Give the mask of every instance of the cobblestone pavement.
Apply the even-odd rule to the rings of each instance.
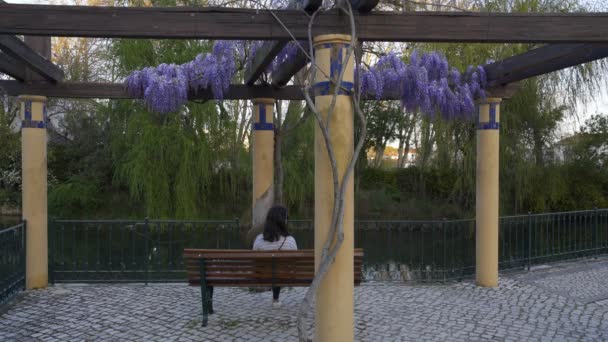
[[[572,341],[608,341],[608,258],[559,264],[527,273],[513,273],[502,277],[498,289],[477,288],[471,281],[441,285],[366,284],[356,289],[355,333],[357,341],[478,341],[483,340],[502,341],[543,340]],[[169,285],[65,285],[25,293],[23,297],[0,314],[0,341],[132,341],[292,341],[296,339],[295,317],[298,303],[304,294],[304,288],[287,289],[281,293],[283,305],[279,308],[271,308],[271,293],[251,293],[243,289],[217,288],[214,297],[215,314],[210,316],[209,327],[200,327],[200,293],[198,289],[181,284]]]

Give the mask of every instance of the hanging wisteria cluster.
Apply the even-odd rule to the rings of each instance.
[[[203,88],[211,91],[215,99],[222,100],[237,70],[237,64],[247,64],[252,63],[256,53],[264,42],[258,41],[253,42],[237,41],[217,41],[213,47],[212,52],[198,55],[194,60],[181,65],[171,64],[161,64],[156,67],[149,67],[133,72],[126,78],[125,83],[127,91],[131,96],[142,99],[152,111],[164,113],[174,111],[187,102],[189,93],[195,93]],[[266,72],[270,74],[286,61],[293,59],[298,51],[298,45],[292,42],[287,44],[268,66]],[[247,56],[244,51],[250,51]]]
[[[436,52],[426,53],[421,55],[415,51],[411,56],[409,65],[393,53],[381,57],[375,65],[364,70],[358,69],[361,94],[379,99],[388,94],[400,99],[405,110],[412,111],[419,111],[432,117],[438,112],[446,119],[462,118],[469,119],[473,118],[475,107],[474,101],[476,97],[485,98],[486,76],[485,69],[481,66],[475,67],[469,66],[464,74],[454,67],[450,68],[445,56]]]
[[[187,102],[189,92],[196,92],[202,89],[210,89],[215,99],[221,100],[231,81],[236,72],[236,59],[238,55],[239,47],[238,42],[224,41],[217,41],[214,45],[211,53],[198,55],[194,60],[181,65],[171,64],[161,64],[156,67],[149,67],[136,71],[129,75],[125,81],[127,91],[131,96],[142,98],[151,110],[164,113],[174,111]]]
[[[436,52],[421,54],[413,52],[408,65],[398,55],[391,53],[380,58],[376,64],[368,68],[357,67],[361,94],[380,100],[385,95],[400,99],[405,110],[422,112],[432,117],[438,112],[446,119],[462,118],[471,119],[475,109],[474,98],[485,98],[486,76],[483,66],[474,67],[470,65],[463,74],[455,68],[450,68],[445,56]],[[165,64],[136,71],[127,77],[125,84],[130,95],[138,98],[142,98],[151,110],[164,113],[174,111],[187,102],[189,93],[195,93],[203,89],[210,90],[216,100],[222,100],[237,70],[237,63],[251,63],[262,42],[218,41],[213,46],[212,52],[198,55],[194,60],[181,65]],[[267,68],[266,72],[271,73],[284,63],[294,59],[300,47],[292,41],[284,47],[271,64]],[[244,51],[249,51],[247,57]]]

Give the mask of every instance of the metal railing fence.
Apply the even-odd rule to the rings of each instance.
[[[23,222],[13,226],[0,230],[0,306],[11,300],[16,295],[25,288],[25,252],[26,224]]]
[[[50,223],[50,275],[53,282],[161,282],[182,281],[185,277],[182,253],[184,248],[211,248],[234,249],[248,248],[245,228],[240,227],[238,220],[208,221],[147,220],[57,220]],[[437,281],[462,278],[475,274],[475,219],[463,220],[399,221],[355,221],[355,246],[365,249],[364,276],[366,280]],[[535,214],[500,217],[499,264],[501,269],[528,268],[535,264],[608,253],[608,209],[545,214]],[[314,248],[313,222],[309,220],[291,220],[288,225],[300,248]]]

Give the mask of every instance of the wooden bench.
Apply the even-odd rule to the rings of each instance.
[[[188,281],[191,286],[200,286],[201,290],[203,317],[202,325],[206,327],[208,320],[208,315],[213,313],[213,305],[212,301],[213,287],[219,286],[224,287],[274,287],[278,286],[301,287],[309,286],[313,280],[315,267],[314,258],[314,250],[279,251],[226,250],[184,249],[184,257]],[[354,249],[354,285],[359,285],[361,281],[363,249]]]

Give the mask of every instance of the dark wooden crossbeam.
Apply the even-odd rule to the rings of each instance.
[[[123,84],[119,83],[70,82],[59,82],[54,84],[49,82],[36,82],[24,83],[17,81],[0,81],[0,88],[4,89],[8,95],[13,96],[24,94],[64,98],[88,98],[111,99],[127,99],[134,98],[127,93]],[[231,85],[224,98],[228,100],[249,99],[263,97],[270,97],[285,100],[303,100],[304,98],[300,87],[292,86],[277,89],[273,87],[265,85],[256,85],[252,86],[240,85]],[[213,100],[213,94],[209,91],[203,90],[189,96],[190,100]]]
[[[290,36],[272,14],[263,10],[220,8],[190,8],[186,7],[152,8],[102,7],[8,4],[0,4],[0,34],[21,34],[28,35],[127,38],[175,38],[269,40],[290,40]],[[557,13],[541,14],[529,13],[409,12],[401,13],[373,11],[366,14],[357,15],[358,39],[364,41],[419,41],[442,42],[508,42],[565,43],[608,42],[608,13]],[[348,33],[350,29],[349,21],[346,15],[335,10],[318,15],[312,34],[337,33]],[[299,41],[308,38],[308,17],[303,11],[277,10],[276,15]]]
[[[32,70],[43,77],[47,80],[54,82],[62,80],[64,76],[63,71],[49,60],[39,54],[19,39],[13,36],[7,35],[0,35],[0,48],[8,55],[14,59],[24,64],[27,68]],[[3,5],[0,5],[0,12]]]
[[[266,69],[268,65],[272,62],[279,52],[284,48],[288,41],[266,41],[258,50],[254,59],[250,65],[248,65],[245,75],[245,84],[249,85],[253,85]],[[308,13],[312,13],[318,9],[322,4],[322,0],[305,0],[302,6],[303,10]],[[289,9],[296,9],[299,5],[299,0],[291,0],[287,7]]]
[[[253,85],[255,82],[272,62],[279,52],[284,48],[288,41],[266,41],[258,50],[255,56],[253,61],[248,66],[245,72],[245,84],[249,85]]]
[[[272,72],[271,79],[271,84],[276,87],[280,87],[285,86],[296,73],[306,66],[309,61],[306,55],[300,48],[292,59],[286,61],[278,66],[276,70]],[[309,50],[309,44],[305,42],[301,44],[303,49],[308,52]]]
[[[281,64],[277,68],[272,74],[272,85],[276,87],[281,87],[287,84],[295,74],[308,64],[309,60],[304,52],[299,48],[296,55],[291,59]],[[377,0],[350,0],[353,7],[361,13],[365,13],[369,12],[376,7],[379,1]],[[307,53],[309,50],[308,39],[300,44]]]
[[[589,43],[587,44],[552,44],[531,50],[525,53],[507,58],[504,60],[491,64],[485,66],[489,85],[491,87],[502,85],[532,77],[552,72],[577,65],[608,57],[608,44],[604,43]]]
[[[4,53],[0,52],[0,72],[8,75],[20,81],[24,81],[26,78],[26,70],[25,65]]]
[[[541,47],[527,52],[486,66],[489,84],[488,90],[492,96],[510,97],[517,88],[516,81],[599,59],[608,57],[608,44],[555,44]],[[0,86],[10,95],[26,94],[70,98],[100,98],[123,99],[131,98],[124,89],[124,85],[119,83],[78,83],[60,82],[55,84],[48,82],[36,82],[24,83],[16,81],[0,81]],[[224,98],[228,99],[249,99],[257,97],[270,97],[283,100],[304,100],[300,86],[284,86],[289,80],[303,65],[298,66],[292,63],[291,72],[286,68],[282,69],[286,76],[273,75],[273,83],[280,87],[261,85],[254,86],[238,85],[232,85]],[[214,98],[210,91],[200,91],[196,94],[192,94],[191,99],[209,100]],[[387,100],[399,99],[397,92],[393,95],[389,92],[382,99]],[[303,59],[305,64],[305,55]]]
[[[10,80],[0,80],[0,87],[10,96],[16,96],[24,94],[62,98],[117,99],[135,99],[127,93],[123,84],[117,83],[73,82],[60,82],[54,83],[43,81],[22,82]],[[227,100],[238,100],[267,97],[282,100],[305,100],[301,87],[292,85],[279,88],[267,85],[256,85],[252,86],[240,85],[231,85],[224,97]],[[213,100],[213,93],[205,90],[190,94],[189,100]],[[515,88],[510,86],[506,87],[495,87],[492,95],[508,98]],[[382,100],[398,100],[400,95],[396,91],[394,94],[386,93]],[[373,97],[369,98],[364,96],[361,100],[376,100]]]

